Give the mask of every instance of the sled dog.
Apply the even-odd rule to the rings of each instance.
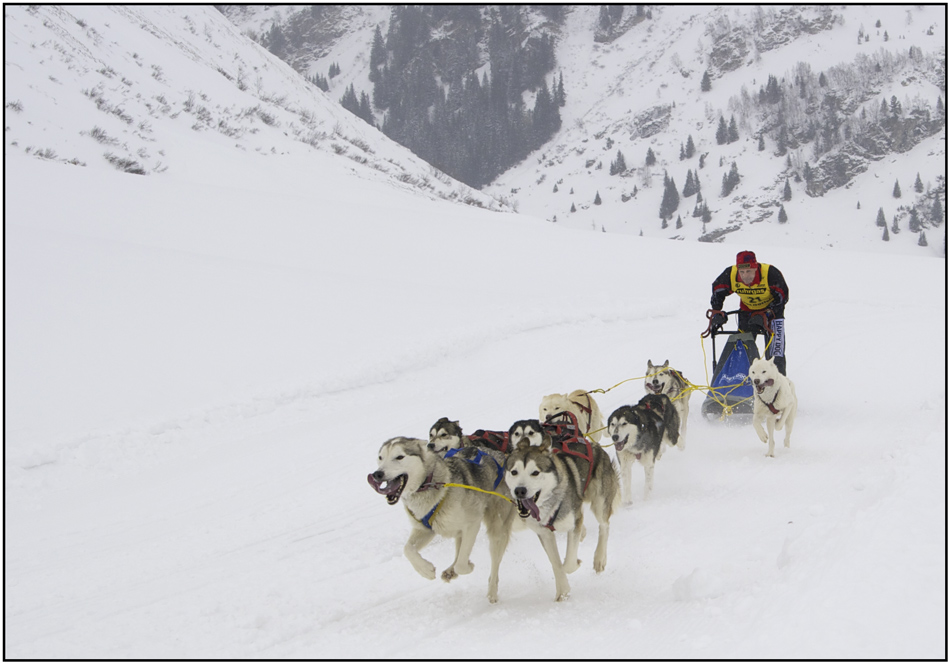
[[[388,504],[394,505],[402,500],[413,528],[403,551],[416,571],[426,579],[435,579],[436,567],[420,555],[420,551],[437,535],[456,540],[456,556],[453,562],[441,575],[443,581],[449,582],[458,576],[471,573],[474,567],[469,559],[481,522],[485,522],[489,543],[491,570],[489,576],[488,599],[494,604],[498,597],[498,570],[509,540],[515,510],[504,482],[504,455],[494,451],[465,446],[449,458],[443,458],[427,449],[426,442],[419,439],[396,437],[384,442],[379,450],[378,469],[366,478],[375,491],[385,496]],[[489,494],[484,491],[492,491],[510,498]],[[474,489],[452,486],[446,484],[460,484]]]
[[[506,455],[510,451],[508,445],[508,432],[478,430],[470,435],[464,435],[458,421],[452,421],[443,416],[430,428],[428,449],[438,454],[443,455],[450,450],[465,446],[479,446],[499,451]]]
[[[620,464],[623,492],[623,502],[626,506],[632,503],[632,468],[635,461],[639,461],[645,472],[644,499],[648,499],[652,493],[655,462],[662,456],[664,443],[676,447],[679,437],[679,413],[666,394],[648,394],[643,397],[637,405],[622,406],[614,411],[608,419],[608,433],[614,444]]]
[[[618,505],[619,491],[617,474],[608,454],[598,444],[572,443],[568,445],[570,452],[593,458],[592,466],[586,459],[553,447],[550,434],[544,434],[541,444],[537,446],[531,444],[527,436],[511,441],[515,447],[505,464],[505,480],[515,501],[518,514],[538,536],[553,568],[556,587],[556,601],[566,600],[571,593],[567,575],[577,570],[582,562],[577,558],[579,543],[584,534],[583,504],[588,503],[599,524],[599,534],[594,556],[594,570],[599,573],[605,570],[610,517]],[[567,532],[567,546],[564,561],[560,559],[555,536],[555,532]]]
[[[648,394],[666,394],[672,401],[679,415],[679,449],[685,449],[685,439],[689,409],[689,400],[691,393],[688,382],[682,374],[669,366],[669,359],[661,365],[653,365],[652,361],[648,360],[645,382],[645,389]]]
[[[527,439],[530,445],[537,446],[541,445],[544,435],[543,429],[540,421],[535,419],[530,420],[520,420],[513,423],[509,430],[509,440],[512,448],[523,439]]]
[[[576,390],[568,394],[551,394],[543,397],[539,406],[539,421],[545,422],[558,413],[568,411],[574,414],[582,434],[586,435],[595,442],[601,440],[603,424],[603,416],[595,400],[589,393],[582,390]]]
[[[749,377],[754,389],[753,426],[761,441],[768,444],[767,457],[774,457],[775,431],[785,428],[784,447],[790,448],[790,437],[796,416],[798,403],[793,383],[778,370],[773,358],[766,359],[758,358],[751,363]],[[766,425],[767,433],[761,425],[764,421]]]

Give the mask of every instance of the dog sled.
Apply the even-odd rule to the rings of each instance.
[[[765,336],[765,331],[744,332],[739,330],[737,319],[735,330],[714,329],[711,322],[712,316],[717,313],[724,314],[728,317],[741,312],[738,310],[726,312],[722,311],[708,310],[707,315],[711,323],[702,336],[712,337],[713,361],[713,378],[701,411],[706,420],[722,420],[727,416],[740,415],[743,422],[751,417],[753,410],[753,387],[748,378],[751,362],[761,356],[756,343],[756,336]],[[726,336],[725,343],[717,361],[716,350],[716,338],[720,336]]]

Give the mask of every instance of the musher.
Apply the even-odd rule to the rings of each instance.
[[[766,358],[772,357],[782,374],[786,376],[784,308],[789,296],[788,287],[781,272],[774,266],[758,263],[753,251],[740,251],[736,258],[736,265],[726,268],[712,284],[711,309],[721,312],[725,298],[732,293],[739,295],[741,301],[738,322],[740,331],[764,334],[768,341],[770,331],[774,336],[766,349]],[[712,329],[718,329],[728,320],[724,313],[715,313],[711,319]]]

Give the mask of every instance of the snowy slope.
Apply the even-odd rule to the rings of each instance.
[[[760,153],[757,136],[768,123],[756,113],[743,112],[772,74],[792,93],[800,65],[817,75],[877,57],[904,57],[914,47],[926,60],[910,62],[880,85],[843,74],[833,88],[840,99],[871,93],[858,109],[874,110],[894,96],[907,112],[916,107],[934,109],[940,97],[945,108],[946,16],[942,6],[862,5],[830,6],[680,5],[650,6],[650,18],[635,24],[610,42],[596,41],[601,5],[571,5],[556,40],[557,67],[549,80],[563,76],[567,94],[561,129],[547,144],[484,189],[527,213],[573,228],[690,241],[723,233],[718,241],[741,244],[776,236],[803,248],[817,246],[925,257],[943,255],[946,224],[925,228],[928,247],[918,247],[919,233],[908,232],[907,207],[915,204],[929,210],[910,190],[919,173],[926,192],[945,188],[946,131],[925,139],[912,151],[873,162],[847,186],[813,199],[805,193],[805,183],[793,177],[808,163],[815,168],[814,140],[789,151],[793,169],[786,169],[786,157],[774,157],[775,145],[771,135]],[[389,18],[388,6],[327,7],[339,29],[331,36],[323,33],[318,54],[294,50],[294,66],[302,72],[327,76],[330,65],[339,65],[342,73],[329,81],[331,98],[338,101],[349,86],[372,95],[367,57],[376,25],[385,37]],[[692,214],[697,200],[684,198],[667,229],[658,217],[666,172],[682,192],[688,169],[697,174],[713,219],[706,227]],[[274,5],[263,8],[228,9],[228,15],[245,33],[263,35],[276,24],[285,29],[310,10],[293,5]],[[733,70],[720,72],[712,55],[731,39],[750,48]],[[721,146],[714,140],[719,117],[738,117],[739,142]],[[874,224],[878,208],[884,211],[889,226],[896,215],[903,231],[882,242],[882,229]],[[736,161],[742,183],[730,196],[720,197],[721,182]],[[622,152],[629,170],[623,177],[610,175],[610,163]],[[680,149],[692,136],[697,156],[680,161]],[[528,9],[523,16],[528,30],[547,19]],[[712,91],[700,92],[700,81],[707,68],[714,73]],[[654,130],[642,128],[645,115],[661,119]],[[791,180],[792,200],[781,200],[786,177]],[[644,163],[648,148],[656,154],[657,164],[648,168]],[[898,200],[890,194],[898,181],[905,194]],[[784,205],[788,224],[778,224],[780,205]],[[527,92],[525,106],[531,109],[535,99]],[[622,20],[633,23],[629,6]],[[701,154],[707,154],[704,168],[698,168]],[[674,227],[678,215],[684,227]]]
[[[751,429],[704,422],[695,394],[687,450],[660,459],[653,498],[622,510],[612,519],[607,571],[593,574],[591,537],[583,543],[570,601],[555,604],[551,570],[534,534],[517,531],[502,564],[499,604],[485,600],[488,557],[483,538],[476,543],[473,574],[448,584],[419,578],[401,553],[409,527],[401,507],[391,508],[365,483],[381,443],[393,435],[423,436],[439,416],[458,418],[466,429],[505,427],[534,413],[541,394],[606,387],[643,375],[646,360],[669,360],[697,384],[706,383],[711,348],[700,340],[711,280],[734,259],[734,248],[570,229],[533,217],[462,205],[354,162],[344,153],[291,141],[275,152],[253,147],[268,128],[247,136],[247,151],[209,139],[217,134],[154,118],[170,168],[144,177],[101,166],[97,151],[84,168],[5,144],[5,656],[10,658],[173,659],[638,658],[946,658],[946,443],[945,260],[797,246],[774,234],[749,245],[761,259],[778,265],[789,280],[788,363],[801,403],[792,448],[769,460]],[[57,49],[39,56],[22,35],[38,25],[8,22],[7,70],[25,68],[8,86],[29,113]],[[90,122],[52,99],[29,120],[45,129],[43,145],[80,145],[73,130]],[[169,26],[165,50],[155,47],[154,63],[170,63],[188,33],[170,32],[180,15],[168,8],[136,8],[142,22]],[[116,52],[145,52],[140,26],[110,17],[96,28]],[[598,398],[605,414],[643,395],[636,379]],[[194,70],[162,64],[170,90],[188,90]],[[453,543],[437,540],[424,552],[441,570],[451,558]],[[54,77],[74,90],[89,86],[68,65]],[[332,107],[314,104],[313,122],[335,124]],[[367,133],[367,145],[382,156],[391,144]],[[929,288],[904,288],[909,273]]]

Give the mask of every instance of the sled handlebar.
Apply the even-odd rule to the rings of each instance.
[[[727,317],[736,314],[740,313],[741,310],[726,311],[711,309],[706,311],[706,316],[709,322],[705,331],[701,333],[701,337],[705,338],[718,333],[726,333],[724,332],[718,332],[713,327],[712,319],[717,314],[721,314]]]

